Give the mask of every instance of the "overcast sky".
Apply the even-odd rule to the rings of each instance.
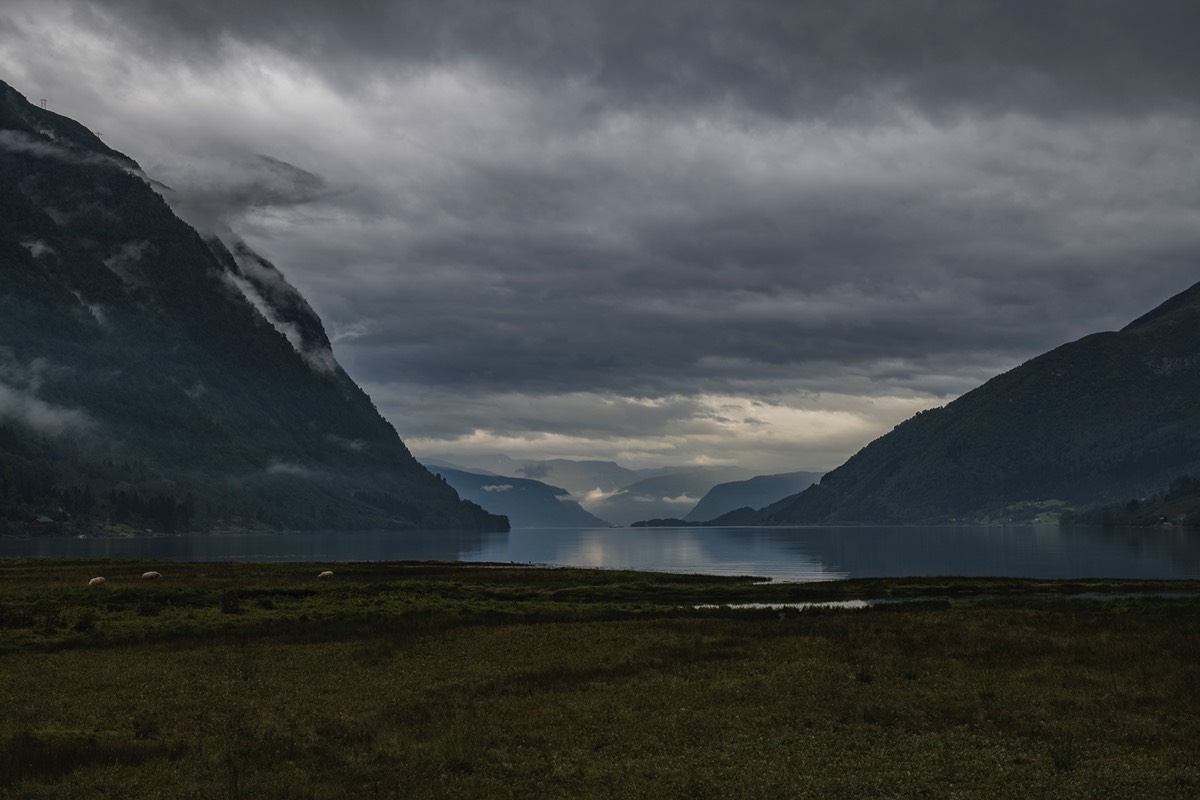
[[[168,185],[203,202],[288,276],[323,317],[339,358],[417,455],[498,452],[518,458],[600,458],[638,467],[674,463],[736,463],[762,472],[830,468],[914,412],[946,401],[1040,352],[1093,331],[1118,328],[1200,277],[1200,4],[1189,0],[721,2],[586,0],[331,3],[324,0],[122,0],[85,2],[6,0],[0,11],[0,76],[29,98],[84,123]]]

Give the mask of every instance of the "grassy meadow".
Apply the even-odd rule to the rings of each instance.
[[[338,564],[333,579],[317,580],[321,565],[0,560],[0,797],[327,798],[352,797],[479,798],[996,798],[1196,798],[1200,793],[1200,589],[1196,582],[1051,582],[950,579],[872,580],[778,586],[740,579],[603,571],[436,564]],[[726,604],[803,602],[854,598],[914,599],[865,609],[733,609]],[[148,568],[162,572],[159,582],[138,578]],[[85,585],[96,574],[108,578],[102,588]]]

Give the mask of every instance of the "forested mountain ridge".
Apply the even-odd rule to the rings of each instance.
[[[79,123],[29,104],[19,93],[0,81],[0,531],[86,530],[104,526],[139,530],[307,528],[507,528],[507,522],[466,501],[415,461],[395,431],[335,360],[321,322],[303,298],[274,267],[243,244],[202,234],[179,218],[131,159],[110,149]]]
[[[764,509],[760,518],[767,524],[882,522],[897,523],[1005,519],[1014,508],[1052,507],[1053,500],[1078,508],[1148,496],[1181,475],[1200,471],[1200,320],[1200,287],[1198,283],[1118,331],[1094,334],[1055,349],[1001,375],[943,407],[918,414],[870,444],[811,488]]]

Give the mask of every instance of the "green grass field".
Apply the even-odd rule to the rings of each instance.
[[[923,579],[764,586],[751,580],[619,572],[425,564],[342,564],[331,581],[315,579],[322,566],[303,564],[158,564],[24,560],[0,564],[0,797],[328,798],[343,797],[566,798],[1021,797],[1195,798],[1200,795],[1200,588],[1195,582],[1055,582]],[[859,610],[729,609],[724,603],[813,601],[854,597],[920,600]],[[163,572],[162,581],[139,580],[146,568]],[[1118,596],[1106,601],[1071,597],[1089,592]],[[109,579],[103,588],[85,586],[94,574]]]

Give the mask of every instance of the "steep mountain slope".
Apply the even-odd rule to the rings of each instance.
[[[491,476],[442,467],[432,467],[463,497],[494,513],[506,516],[512,526],[521,528],[571,527],[582,528],[611,527],[608,523],[589,513],[570,498],[570,492],[532,479]]]
[[[747,480],[722,483],[712,487],[682,519],[686,521],[697,522],[711,520],[738,509],[745,508],[759,509],[800,491],[813,484],[821,478],[822,473],[804,472],[792,472],[780,474],[756,476]]]
[[[773,524],[832,522],[910,522],[985,518],[1018,504],[1057,500],[1080,506],[1139,498],[1170,484],[1174,477],[1200,469],[1200,286],[1196,284],[1117,332],[1098,333],[1062,346],[997,377],[942,408],[920,413],[863,449],[815,486],[765,509],[762,521]]]
[[[203,236],[179,218],[131,160],[109,148],[78,123],[31,105],[12,88],[0,82],[0,530],[25,530],[39,517],[63,530],[108,524],[157,529],[415,527],[504,528],[506,522],[465,501],[415,461],[392,428],[334,359],[328,338],[314,311],[273,266],[239,242]]]

